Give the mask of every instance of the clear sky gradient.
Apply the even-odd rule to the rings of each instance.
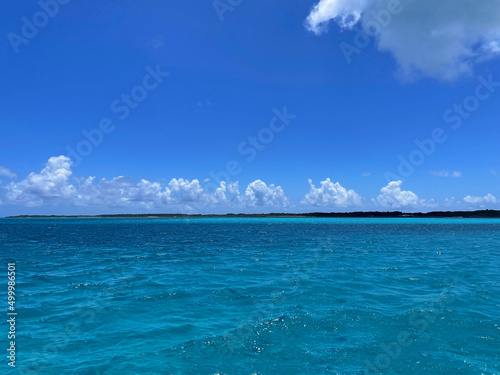
[[[15,214],[169,212],[289,212],[310,211],[475,209],[500,207],[500,153],[499,149],[500,73],[498,62],[500,31],[500,2],[489,0],[469,11],[470,1],[443,1],[439,12],[432,1],[361,1],[356,3],[338,0],[263,1],[198,1],[35,1],[5,3],[0,22],[1,77],[0,216]]]

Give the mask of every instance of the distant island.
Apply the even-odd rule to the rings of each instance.
[[[161,214],[113,214],[91,215],[25,215],[9,216],[6,218],[232,218],[236,217],[243,218],[500,218],[500,210],[477,210],[475,211],[436,211],[424,213],[419,212],[415,213],[405,213],[400,211],[382,212],[378,211],[362,212],[335,212],[325,213],[321,212],[305,213],[280,213],[258,214]]]

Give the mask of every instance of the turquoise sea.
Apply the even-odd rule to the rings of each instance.
[[[3,354],[0,366],[0,374],[270,374],[274,375],[305,374],[500,374],[500,219],[280,219],[262,218],[186,219],[66,219],[0,219],[0,267],[4,267],[1,342]],[[7,266],[9,262],[16,262],[16,367],[8,367]]]

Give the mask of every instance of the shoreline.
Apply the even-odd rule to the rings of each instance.
[[[90,215],[18,215],[4,217],[9,219],[16,218],[146,218],[150,219],[155,218],[250,218],[500,218],[500,210],[477,210],[475,211],[435,211],[424,213],[420,212],[412,213],[407,213],[398,211],[384,212],[379,211],[359,212],[335,212],[325,213],[321,212],[303,213],[281,213],[259,214],[162,214],[112,214]]]

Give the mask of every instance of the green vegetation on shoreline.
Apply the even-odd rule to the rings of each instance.
[[[500,210],[478,210],[476,211],[438,211],[423,213],[419,212],[415,213],[405,213],[400,211],[384,212],[375,211],[369,212],[339,212],[323,213],[319,212],[311,213],[298,213],[300,214],[286,213],[254,214],[205,214],[207,215],[198,214],[194,215],[190,214],[114,214],[92,215],[24,215],[10,216],[6,218],[232,218],[236,217],[243,218],[500,218]]]

